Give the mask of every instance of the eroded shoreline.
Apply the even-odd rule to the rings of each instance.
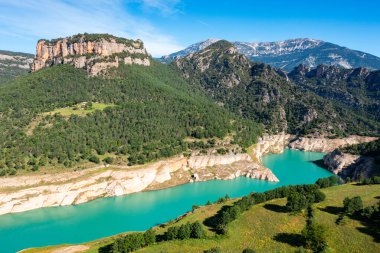
[[[351,136],[347,138],[339,139],[309,138],[303,137],[299,138],[286,134],[263,136],[255,146],[250,150],[249,154],[205,155],[198,155],[189,157],[178,156],[143,166],[98,166],[78,172],[66,172],[61,174],[37,176],[19,176],[0,179],[0,214],[22,212],[43,207],[62,206],[84,203],[99,198],[125,195],[138,192],[162,189],[196,181],[204,181],[216,179],[225,180],[232,179],[240,176],[277,182],[277,178],[270,169],[264,167],[261,163],[261,158],[267,153],[282,153],[285,147],[295,149],[309,151],[330,152],[343,145],[372,141],[372,137]]]

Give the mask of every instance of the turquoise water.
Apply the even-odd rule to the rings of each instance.
[[[309,161],[323,158],[323,153],[297,151],[293,150],[285,150],[284,154],[266,155],[263,160],[264,165],[272,169],[279,179],[280,183],[274,183],[242,177],[233,180],[223,181],[216,180],[212,181],[187,184],[163,190],[138,193],[120,197],[99,199],[91,202],[75,206],[44,208],[16,214],[9,214],[0,216],[0,253],[12,253],[25,248],[66,243],[79,243],[128,231],[138,231],[145,230],[155,225],[166,222],[179,216],[190,210],[194,204],[202,205],[209,201],[214,201],[227,194],[232,197],[240,197],[254,191],[259,192],[275,188],[283,185],[313,183],[319,178],[330,176],[330,173]]]

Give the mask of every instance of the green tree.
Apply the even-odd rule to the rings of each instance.
[[[307,206],[308,202],[308,201],[305,195],[297,192],[295,192],[288,196],[287,201],[286,208],[287,206],[288,211],[293,212],[297,212],[303,209]]]
[[[178,239],[182,240],[190,238],[191,232],[191,228],[190,223],[186,223],[186,224],[181,225],[178,230],[178,234],[177,235]]]
[[[306,248],[313,250],[313,252],[322,252],[326,250],[327,248],[326,233],[326,229],[321,225],[315,223],[314,220],[314,212],[311,206],[310,205],[307,209],[307,218],[305,227],[301,232],[305,245]]]
[[[145,246],[146,246],[150,245],[156,242],[156,235],[153,229],[151,229],[147,230],[144,234],[144,236]]]
[[[95,155],[91,155],[89,158],[89,161],[95,163],[100,163],[100,161],[99,157]]]
[[[197,239],[204,238],[205,236],[205,232],[200,222],[197,221],[197,222],[192,223],[191,226],[191,238],[195,238]]]
[[[104,162],[108,164],[112,164],[114,160],[112,157],[107,157],[103,159],[103,163]]]
[[[353,214],[359,211],[363,208],[363,205],[362,200],[360,196],[355,196],[357,197],[350,198],[346,197],[343,201],[344,208],[344,212],[347,214]]]

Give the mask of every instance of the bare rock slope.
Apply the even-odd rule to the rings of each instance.
[[[224,180],[231,179],[241,176],[277,182],[277,178],[270,170],[255,162],[246,154],[239,154],[235,155],[221,155],[197,156],[189,158],[183,157],[177,157],[144,166],[113,166],[104,170],[101,166],[84,171],[65,173],[65,175],[25,176],[0,179],[0,214],[20,212],[43,207],[68,205],[84,203],[100,197],[118,196],[148,190],[160,189],[195,181],[204,181],[214,179],[220,179]]]
[[[371,177],[375,169],[376,164],[375,163],[375,159],[372,157],[348,154],[349,153],[343,153],[337,149],[325,155],[323,159],[325,164],[330,171],[337,175],[339,175],[345,178],[349,177],[354,180],[358,180]]]

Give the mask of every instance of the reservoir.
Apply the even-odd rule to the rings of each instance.
[[[333,174],[311,162],[321,159],[324,154],[316,152],[306,152],[286,149],[283,154],[271,154],[263,157],[263,164],[272,170],[281,182],[276,183],[242,177],[225,181],[219,180],[191,183],[162,190],[137,193],[119,197],[98,199],[91,202],[73,206],[43,208],[16,214],[8,214],[0,216],[0,253],[13,253],[19,250],[27,248],[67,243],[80,243],[128,231],[141,231],[173,219],[191,210],[193,205],[203,205],[210,201],[212,202],[227,194],[231,197],[240,197],[253,192],[261,192],[281,186],[293,184],[307,184],[314,183],[318,178],[327,177]]]

